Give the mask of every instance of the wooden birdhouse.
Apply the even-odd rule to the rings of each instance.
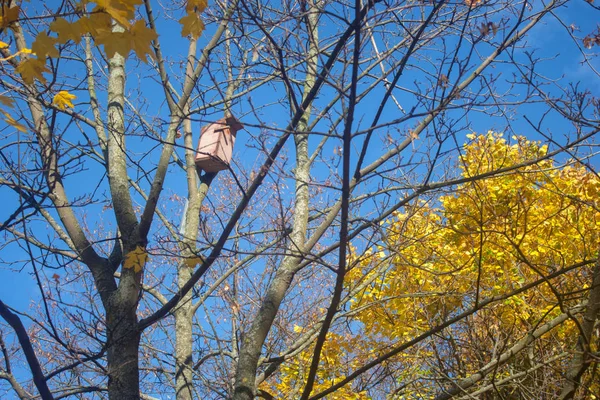
[[[223,118],[202,128],[195,161],[197,167],[207,172],[216,172],[227,169],[230,164],[237,131],[243,129],[243,125],[234,117]]]

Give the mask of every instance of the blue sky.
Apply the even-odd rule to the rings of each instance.
[[[597,49],[582,49],[583,53],[574,46],[569,34],[571,23],[577,28],[572,34],[582,37],[596,29],[598,18],[587,1],[572,1],[532,31],[523,42],[536,49],[532,56],[545,60],[536,71],[552,80],[559,80],[557,86],[550,91],[556,93],[566,82],[575,81],[593,93],[600,89],[600,80],[589,67],[582,63],[585,54],[591,56]],[[290,119],[284,102],[286,96],[279,81],[278,84],[266,85],[236,102],[234,111],[247,125],[246,130],[238,134],[234,156],[237,165],[245,169],[255,169],[262,156],[257,149],[259,139],[263,133],[257,125],[265,122],[274,129],[285,127]],[[23,250],[15,243],[4,246],[0,256],[4,262],[20,260],[9,268],[0,265],[0,298],[12,307],[25,310],[39,302],[40,294]],[[103,209],[109,196],[105,177],[99,164],[88,161],[86,173],[65,179],[70,197],[95,193],[96,205],[81,207],[78,211],[91,230],[102,228],[97,238],[111,237],[115,229],[109,210]],[[139,65],[130,57],[129,94],[136,100],[138,92],[144,100],[134,104],[144,113],[154,117],[153,126],[160,133],[164,133],[168,112],[165,104],[156,100],[162,98],[162,90],[147,65]],[[490,129],[504,131],[507,126],[507,119],[474,112],[465,117],[460,109],[447,114],[450,119],[456,118],[458,125],[465,127],[456,137],[459,144],[464,143],[467,134],[473,131],[483,133]],[[178,16],[174,15],[172,20],[159,23],[160,39],[165,55],[173,60],[170,71],[174,74],[180,71],[178,61],[186,51],[185,42],[179,35]],[[140,123],[132,123],[130,127],[129,147],[133,158],[147,153],[140,163],[150,170],[159,151],[157,140],[137,136],[143,133]],[[525,115],[537,122],[545,105],[527,105],[510,114],[513,131],[507,133],[507,139],[515,133],[525,135],[531,139],[544,141],[545,138],[534,132],[526,121]],[[395,93],[406,110],[414,101],[408,90],[428,83],[428,77],[415,66],[398,83],[407,90]],[[372,92],[360,108],[355,127],[362,130],[369,126],[383,92],[381,88]],[[81,71],[69,64],[64,71],[65,81],[74,86],[71,91],[77,95],[76,110],[89,113],[85,88],[76,87]],[[167,199],[174,195],[185,196],[185,177],[181,170],[172,164],[163,196]],[[543,131],[554,135],[559,142],[563,132],[573,132],[573,125],[552,111],[544,122]],[[340,141],[330,140],[324,148],[325,158],[316,161],[313,171],[316,178],[325,180],[333,166],[327,164],[329,156],[334,156]],[[379,150],[384,144],[387,132],[401,140],[416,121],[412,120],[404,124],[377,130],[375,143],[371,149]],[[196,107],[220,98],[219,92],[211,88],[211,74],[204,74],[199,90],[206,90],[195,102]],[[3,186],[0,191],[5,206],[0,211],[0,220],[5,220],[16,208],[18,199],[14,192]],[[508,89],[513,69],[499,62],[490,72],[501,74],[499,87]],[[194,133],[198,135],[201,124],[220,116],[222,108],[194,115]],[[45,222],[31,220],[28,225],[41,237],[51,238],[53,234]],[[390,101],[380,123],[396,120],[403,114]],[[326,132],[341,111],[338,105],[332,113],[332,118],[318,124],[314,131],[321,133]],[[325,88],[314,104],[319,108],[324,107],[336,91],[332,88]],[[58,123],[61,128],[67,128],[66,136],[81,141],[81,135],[71,132],[67,120],[59,116]],[[424,69],[435,67],[437,52],[423,54]],[[165,207],[175,207],[167,211],[177,222],[181,203],[164,201]],[[339,28],[329,21],[321,29],[322,37],[333,33]],[[132,168],[133,178],[143,185],[148,185],[147,179]],[[205,45],[215,27],[210,25],[201,40],[200,48]],[[65,276],[60,268],[43,271],[51,282],[53,273]],[[287,166],[293,162],[293,149],[288,145],[284,152],[289,159]],[[315,149],[322,136],[315,134],[310,143],[311,149]],[[7,132],[11,129],[2,131],[1,144],[13,139]],[[392,43],[397,38],[381,37],[378,46],[384,49],[384,39]],[[598,59],[593,57],[590,61],[593,68],[600,69]],[[414,147],[418,148],[431,137],[416,140]],[[480,56],[484,57],[489,53],[490,47],[482,46]],[[289,188],[293,187],[293,181],[288,177],[282,181]],[[378,157],[379,152],[368,153],[368,160]],[[472,69],[480,60],[476,55],[470,65]],[[215,80],[223,79],[222,72],[216,70]],[[516,57],[522,61],[526,55],[519,52]],[[331,189],[327,195],[334,197],[337,192]],[[367,45],[364,52],[372,52],[371,46]],[[226,172],[217,179],[227,179]],[[449,44],[454,44],[457,38],[448,40]],[[100,95],[101,102],[105,101],[105,94]],[[88,130],[88,134],[93,138],[94,132]],[[516,98],[524,95],[517,91]],[[355,148],[360,148],[360,138]],[[258,271],[263,264],[255,266]],[[27,6],[36,8],[36,3]],[[505,55],[500,60],[509,60]],[[579,38],[576,43],[582,46]]]

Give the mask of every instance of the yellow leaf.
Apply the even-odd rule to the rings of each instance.
[[[55,47],[56,39],[48,36],[45,32],[42,32],[37,35],[35,40],[32,45],[32,52],[36,54],[39,59],[44,59],[48,56],[55,58],[59,56],[59,52]]]
[[[19,63],[16,70],[27,84],[33,84],[36,79],[42,82],[46,81],[42,74],[44,72],[49,72],[45,65],[45,62],[37,58],[27,58]]]
[[[13,107],[14,100],[6,96],[4,96],[0,95],[0,103],[7,107]]]
[[[74,106],[71,100],[75,99],[77,97],[67,91],[60,91],[54,96],[53,100],[53,104],[58,108],[62,110],[64,110],[68,107],[69,108],[74,108]]]
[[[3,49],[8,47],[8,44],[2,41],[0,41],[0,49]]]
[[[81,34],[90,33],[94,38],[96,40],[104,35],[110,35],[112,32],[112,20],[109,14],[103,13],[95,13],[86,18],[82,18],[76,22],[80,25],[78,28],[81,32]]]
[[[20,8],[18,6],[10,7],[10,8],[6,5],[4,1],[2,3],[0,18],[0,28],[5,28],[10,26],[13,22],[18,21]]]
[[[186,11],[189,13],[196,11],[201,12],[207,7],[207,0],[188,0],[187,3],[186,7]]]
[[[183,264],[190,268],[195,268],[197,264],[202,263],[203,261],[202,257],[197,256],[193,257],[184,259]]]
[[[103,10],[122,26],[128,29],[131,25],[129,21],[135,17],[135,6],[143,3],[143,0],[94,0],[93,2],[98,6],[97,9]]]
[[[25,133],[28,129],[23,125],[18,122],[8,113],[2,110],[0,110],[1,113],[4,114],[6,123],[7,123],[15,128],[20,131]]]
[[[151,29],[146,27],[144,20],[139,20],[132,26],[131,31],[105,33],[95,38],[97,44],[102,44],[108,58],[112,58],[117,53],[126,58],[131,50],[135,51],[138,58],[145,62],[147,61],[146,54],[150,54],[153,57],[151,50],[151,42],[157,38],[157,34]]]
[[[123,268],[129,269],[133,269],[135,273],[142,271],[145,265],[149,258],[149,256],[145,248],[141,246],[137,246],[136,248],[125,255],[123,263]]]
[[[129,33],[123,32],[110,32],[110,33],[95,37],[96,45],[103,45],[107,57],[110,58],[114,57],[117,53],[126,58],[131,50],[131,47],[129,37]]]
[[[195,39],[199,38],[203,31],[205,27],[203,22],[200,18],[198,14],[193,12],[185,16],[178,21],[182,24],[182,28],[181,35],[184,37],[188,35],[192,36]]]
[[[74,41],[75,43],[79,43],[81,39],[83,33],[82,29],[83,25],[79,21],[72,23],[69,22],[63,18],[58,18],[50,24],[50,29],[58,35],[57,41],[62,44],[66,43],[70,40]]]
[[[136,21],[131,30],[131,38],[132,48],[135,52],[138,58],[143,61],[147,62],[146,54],[149,54],[153,59],[153,54],[151,48],[151,42],[157,39],[158,36],[155,31],[150,28],[146,27],[146,22],[143,20]]]

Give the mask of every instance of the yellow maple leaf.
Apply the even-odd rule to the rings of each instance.
[[[117,53],[126,58],[131,51],[134,50],[139,59],[147,63],[146,55],[149,54],[152,58],[151,42],[157,38],[157,34],[151,29],[146,27],[144,20],[137,20],[131,29],[123,32],[108,32],[95,37],[96,44],[103,45],[106,54],[108,58],[112,58]]]
[[[2,2],[0,17],[0,28],[5,28],[10,26],[14,22],[18,20],[20,10],[19,6],[10,7],[4,2]]]
[[[37,58],[26,58],[19,63],[16,70],[21,76],[25,83],[29,84],[33,84],[36,79],[42,82],[46,81],[42,74],[44,72],[49,72],[45,65],[44,61]]]
[[[125,255],[123,262],[123,268],[128,269],[133,269],[135,273],[142,271],[145,265],[149,258],[149,256],[145,248],[141,246],[137,246],[136,248]]]
[[[197,264],[202,263],[203,261],[202,257],[198,256],[194,256],[196,257],[185,258],[183,261],[184,265],[185,265],[190,268],[195,268]]]
[[[82,18],[77,21],[78,28],[82,34],[87,33],[91,34],[95,39],[104,35],[110,35],[112,32],[112,20],[109,14],[103,13],[95,13],[90,15],[86,18]]]
[[[207,6],[207,0],[188,0],[186,6],[186,10],[189,14],[190,13],[194,11],[202,12]]]
[[[184,37],[188,35],[192,36],[194,39],[198,39],[202,33],[205,27],[203,22],[199,16],[196,12],[192,12],[179,20],[180,24],[182,24],[182,28],[181,35]]]
[[[63,18],[58,18],[50,24],[50,29],[58,35],[57,41],[62,44],[66,43],[70,40],[74,41],[75,43],[79,43],[83,34],[82,29],[82,25],[79,21],[72,23]]]
[[[39,59],[44,59],[48,56],[55,58],[59,56],[59,53],[55,46],[57,40],[53,37],[49,37],[45,32],[40,32],[36,37],[33,43],[31,48],[32,52],[36,54]]]
[[[10,114],[2,110],[0,110],[0,111],[5,117],[5,122],[22,132],[26,132],[27,128],[14,119]]]
[[[151,49],[151,42],[157,39],[158,36],[154,30],[150,28],[146,27],[146,24],[144,20],[137,20],[131,29],[131,42],[132,48],[135,52],[138,58],[143,61],[147,62],[146,54],[150,55],[152,59],[154,56]]]
[[[131,50],[131,42],[129,38],[130,35],[129,32],[109,32],[95,37],[95,41],[97,45],[104,45],[104,51],[107,57],[110,58],[114,57],[117,53],[126,58]]]
[[[95,11],[101,10],[104,11],[108,14],[123,27],[127,28],[131,28],[130,20],[134,18],[135,14],[135,6],[143,3],[143,0],[94,0],[93,2],[98,6]]]
[[[14,100],[6,96],[0,95],[0,103],[7,107],[13,107]]]
[[[64,91],[60,91],[54,96],[52,104],[56,106],[58,108],[62,110],[64,110],[67,108],[74,108],[74,106],[71,100],[75,99],[77,97],[76,96],[68,92],[63,90]]]

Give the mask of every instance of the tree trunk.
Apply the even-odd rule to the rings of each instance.
[[[136,307],[128,307],[121,304],[116,304],[107,308],[108,350],[107,354],[108,370],[108,389],[109,399],[114,400],[131,400],[140,398],[139,389],[139,363],[138,349],[140,338],[140,333],[137,327]]]
[[[571,363],[566,372],[565,381],[562,392],[560,396],[560,400],[573,399],[580,385],[581,379],[583,375],[592,363],[593,358],[590,345],[593,341],[594,329],[596,322],[600,315],[600,259],[595,264],[593,271],[591,287],[588,295],[586,308],[583,319],[580,324],[580,330],[578,339]]]
[[[181,301],[175,312],[176,340],[175,353],[175,360],[176,396],[177,400],[193,400],[193,360],[192,347],[193,343],[192,328],[192,317],[193,309],[190,291]],[[179,267],[179,281],[180,285],[186,283],[192,275],[193,269],[184,265]]]

